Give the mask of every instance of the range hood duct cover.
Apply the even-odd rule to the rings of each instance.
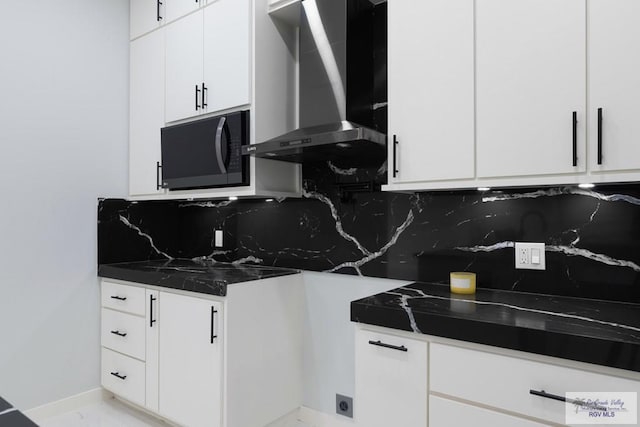
[[[301,10],[299,56],[300,77],[299,96],[299,114],[300,128],[270,140],[242,148],[244,153],[266,158],[299,163],[331,160],[356,166],[379,166],[386,158],[387,107],[386,68],[386,2],[372,2],[368,0],[304,0]]]

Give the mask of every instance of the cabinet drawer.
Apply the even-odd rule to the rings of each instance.
[[[543,427],[544,425],[532,421],[474,406],[434,396],[430,396],[429,401],[429,427],[450,427],[473,426],[510,427]]]
[[[528,391],[536,390],[562,396],[567,392],[608,392],[640,391],[640,382],[569,368],[500,355],[437,344],[432,344],[430,348],[430,383],[431,391],[461,398],[467,400],[553,422],[565,424],[565,403],[533,395]]]
[[[145,402],[145,363],[102,347],[102,363],[101,382],[103,387],[111,391],[121,397],[139,405],[144,406]]]
[[[359,403],[354,407],[357,426],[368,427],[387,427],[392,426],[415,427],[423,427],[427,425],[427,363],[427,342],[407,338],[362,330],[357,330],[355,343],[356,363],[355,401]]]
[[[101,341],[103,346],[139,359],[145,360],[145,318],[108,309],[103,308],[101,312]]]
[[[104,307],[122,311],[142,316],[145,316],[145,289],[132,286],[118,284],[106,281],[102,281],[102,306]]]

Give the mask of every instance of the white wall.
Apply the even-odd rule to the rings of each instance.
[[[96,272],[96,209],[98,196],[125,196],[127,188],[128,96],[128,0],[73,0],[37,1],[4,1],[0,15],[0,184],[0,367],[0,394],[19,408],[26,409],[94,388],[99,386],[99,299]]]
[[[335,414],[335,393],[353,397],[355,384],[355,345],[354,324],[350,322],[350,302],[354,300],[402,286],[412,282],[394,280],[311,272],[305,271],[304,275],[306,299],[304,354],[303,364],[304,376],[303,405],[311,409],[328,414]],[[359,403],[355,397],[354,408]]]

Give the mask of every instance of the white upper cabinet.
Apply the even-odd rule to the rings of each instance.
[[[140,196],[158,194],[162,191],[159,187],[159,171],[157,165],[161,161],[160,144],[160,130],[164,125],[164,86],[165,76],[164,35],[163,31],[156,31],[131,42],[130,49],[130,100],[129,171],[129,189],[130,195]]]
[[[130,0],[130,38],[133,39],[153,30],[158,28],[163,23],[165,19],[164,15],[165,11],[164,5],[161,0]],[[171,0],[163,0],[167,2]]]
[[[165,116],[167,122],[198,115],[202,113],[203,69],[203,18],[202,13],[195,13],[166,26],[166,109]]]
[[[198,9],[202,4],[205,0],[161,0],[166,2],[166,19],[168,23],[183,16],[188,14],[193,11]]]
[[[250,0],[218,0],[200,11],[167,25],[166,70],[166,121],[170,122],[207,113],[231,108],[250,103],[250,67],[250,25],[251,21]]]
[[[207,89],[205,95],[206,111],[217,111],[250,103],[250,27],[251,19],[250,0],[218,0],[204,10],[204,79]]]
[[[586,107],[586,0],[476,0],[476,39],[477,165],[479,178],[578,173],[585,170]],[[574,111],[578,122],[574,124]]]
[[[389,165],[389,183],[395,183],[470,178],[474,178],[474,47],[473,24],[474,0],[432,0],[416,2],[389,0],[388,5],[388,37]]]
[[[592,172],[621,171],[640,168],[640,101],[640,35],[640,3],[636,0],[590,0],[589,5],[589,124],[589,164]],[[599,145],[601,149],[601,159],[598,155]],[[599,108],[601,120],[599,125]]]

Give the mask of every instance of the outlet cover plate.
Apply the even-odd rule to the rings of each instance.
[[[215,230],[214,233],[214,244],[216,248],[220,248],[223,247],[223,230]]]
[[[543,243],[515,242],[515,268],[517,269],[546,270],[545,248],[545,244]],[[540,259],[536,260],[536,255]]]
[[[336,394],[336,413],[353,419],[353,399],[350,397],[338,394]]]

